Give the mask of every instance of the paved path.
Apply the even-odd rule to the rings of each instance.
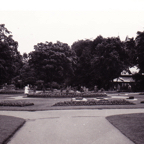
[[[17,111],[0,111],[0,115],[6,115],[24,118],[25,119],[27,120],[25,124],[14,136],[10,141],[8,144],[133,144],[133,142],[131,141],[121,133],[105,119],[106,116],[118,114],[141,113],[139,112],[144,113],[144,109],[110,109],[108,110],[104,109],[106,110],[71,110],[39,111],[35,112]]]

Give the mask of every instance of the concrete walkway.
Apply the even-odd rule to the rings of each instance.
[[[144,109],[106,109],[104,110],[71,110],[39,111],[35,112],[17,111],[0,111],[0,115],[6,115],[18,117],[23,118],[27,120],[25,124],[12,138],[8,144],[135,144],[131,141],[105,119],[106,116],[119,114],[140,113],[144,113]]]

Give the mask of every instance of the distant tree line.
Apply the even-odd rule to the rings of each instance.
[[[119,37],[104,38],[100,35],[93,40],[85,39],[87,40],[79,40],[73,43],[71,47],[68,44],[57,41],[56,43],[48,42],[43,43],[39,43],[34,46],[34,51],[21,55],[18,51],[18,43],[13,38],[10,31],[6,28],[4,24],[0,24],[0,85],[7,83],[14,83],[17,87],[22,88],[25,84],[37,85],[40,87],[44,86],[50,88],[55,87],[60,88],[68,86],[78,87],[81,86],[85,86],[89,88],[93,88],[95,84],[100,88],[109,89],[113,79],[119,77],[122,71],[125,70],[130,73],[129,67],[136,66],[140,69],[139,73],[134,75],[134,77],[141,87],[141,89],[144,89],[144,79],[142,75],[144,72],[144,32],[137,32],[137,35],[135,39],[126,37],[126,41],[121,41]]]

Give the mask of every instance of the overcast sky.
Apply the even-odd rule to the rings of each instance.
[[[83,39],[95,39],[98,35],[102,35],[104,37],[115,37],[120,36],[121,40],[125,40],[126,36],[132,37],[136,36],[137,31],[144,31],[144,0],[98,0],[51,0],[53,1],[45,0],[27,0],[23,1],[17,0],[6,0],[3,2],[1,2],[0,15],[0,24],[5,24],[5,27],[12,32],[14,40],[18,41],[19,45],[18,50],[23,54],[24,52],[28,53],[33,50],[34,45],[40,42],[46,43],[46,41],[51,42],[61,41],[62,42],[67,43],[71,46],[73,42]]]

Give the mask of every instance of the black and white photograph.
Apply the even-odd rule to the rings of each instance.
[[[6,0],[0,2],[0,95],[0,144],[144,144],[144,0],[123,0],[119,1],[115,0],[36,0],[38,1],[30,0],[21,1],[15,0]]]

